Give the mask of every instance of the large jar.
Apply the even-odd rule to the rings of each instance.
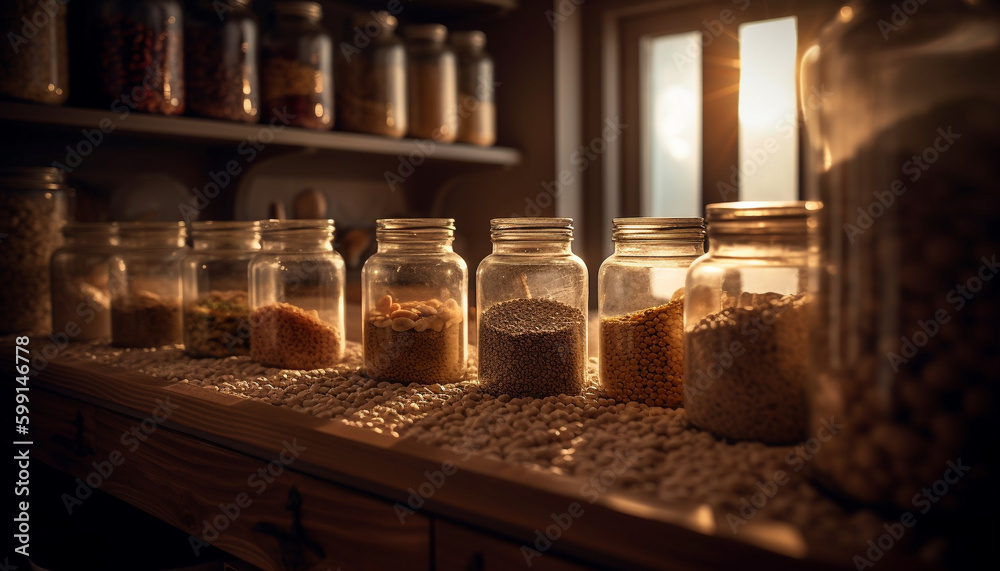
[[[61,231],[68,218],[68,190],[64,184],[61,171],[48,167],[35,168],[0,168],[0,266],[3,270],[0,279],[0,334],[27,332],[42,333],[48,331],[51,321],[49,261],[52,253],[64,243]]]
[[[340,128],[349,131],[363,132],[397,138],[405,135],[408,129],[406,82],[406,54],[403,42],[394,34],[397,24],[396,18],[386,11],[360,14],[353,20],[354,27],[347,37],[353,39],[353,44],[346,40],[340,45],[338,65],[339,82],[337,87],[338,117]]]
[[[181,262],[185,252],[186,228],[182,222],[120,222],[119,227],[119,246],[110,263],[111,321],[112,344],[119,347],[156,347],[182,343],[182,324],[181,307],[182,295]]]
[[[691,265],[686,276],[684,407],[691,423],[718,436],[739,440],[758,440],[769,444],[792,443],[803,440],[808,426],[807,369],[812,298],[809,292],[809,233],[820,205],[815,202],[739,202],[707,205],[709,251]]]
[[[457,57],[458,119],[458,128],[456,141],[484,146],[494,145],[496,139],[496,112],[494,102],[494,67],[492,57],[485,51],[486,37],[482,31],[465,31],[451,33],[450,42],[455,48]]]
[[[614,253],[603,262],[598,275],[600,380],[609,397],[619,401],[634,401],[653,406],[680,407],[683,398],[684,362],[684,288],[687,271],[691,263],[704,252],[705,224],[701,217],[686,218],[618,218],[613,220]]]
[[[0,5],[0,28],[6,32],[4,45],[0,52],[0,96],[41,103],[59,105],[67,100],[69,78],[65,2],[46,0],[7,0]]]
[[[133,110],[170,115],[183,113],[185,106],[183,32],[183,13],[180,0],[104,0],[100,11],[98,26],[102,40],[100,65],[102,77],[103,92],[115,113],[126,113]]]
[[[258,20],[250,8],[251,0],[234,0],[224,3],[201,0],[193,17],[189,17],[186,34],[187,108],[190,113],[204,117],[255,123],[259,118],[258,51]]]
[[[345,348],[344,325],[345,295],[345,265],[341,256],[334,250],[332,242],[335,228],[333,220],[291,220],[265,223],[261,233],[261,251],[252,258],[249,268],[250,284],[250,355],[255,361],[269,366],[290,369],[315,369],[333,366],[341,360]]]
[[[1000,10],[996,2],[947,1],[896,5],[866,1],[842,7],[836,20],[825,28],[806,72],[804,90],[825,96],[805,109],[811,148],[818,149],[814,179],[824,206],[816,348],[817,381],[813,401],[813,431],[835,419],[841,431],[824,445],[811,463],[815,477],[829,488],[866,503],[947,517],[969,551],[957,547],[960,558],[993,545],[995,527],[985,526],[1000,506],[995,490],[1000,462],[994,440],[1000,429],[1000,355],[997,351],[997,319],[1000,314],[1000,209],[998,203],[1000,136]]]
[[[52,331],[56,336],[61,334],[73,341],[85,341],[111,338],[110,264],[114,249],[118,244],[118,229],[116,223],[73,223],[63,228],[64,246],[52,254],[51,263]]]
[[[400,382],[447,383],[459,380],[464,376],[467,358],[468,270],[466,263],[452,248],[455,230],[454,219],[384,219],[377,222],[378,251],[367,260],[362,270],[364,361],[369,376],[375,379]]]
[[[457,85],[457,64],[454,52],[446,42],[447,28],[441,24],[409,25],[402,30],[407,43],[407,73],[409,120],[409,137],[428,139],[441,143],[449,143],[455,140],[458,128]]]
[[[275,21],[263,36],[261,53],[263,118],[270,122],[322,130],[332,129],[334,122],[333,45],[331,37],[321,24],[323,12],[320,4],[315,2],[284,1],[274,5]]]
[[[182,262],[183,300],[183,324],[185,353],[198,357],[221,357],[249,354],[249,287],[248,268],[250,260],[260,248],[259,223],[243,221],[204,221],[191,223],[192,249]]]
[[[495,218],[491,223],[493,253],[483,259],[477,270],[477,297],[479,382],[483,389],[494,395],[506,394],[512,397],[540,397],[581,392],[586,381],[587,351],[588,272],[584,262],[572,252],[573,223],[571,218],[525,218]]]

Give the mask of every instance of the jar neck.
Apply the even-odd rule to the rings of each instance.
[[[333,238],[334,232],[332,226],[328,228],[304,228],[269,230],[262,233],[261,238],[261,250],[271,252],[316,252],[320,253],[333,251]]]
[[[74,224],[63,228],[64,248],[76,248],[80,249],[93,248],[108,248],[119,245],[119,239],[117,226],[113,224]]]
[[[615,242],[615,255],[634,257],[697,257],[705,253],[704,239],[677,240],[673,239],[654,240],[644,239],[631,240],[627,239],[620,239]]]
[[[526,239],[524,240],[495,240],[493,243],[493,253],[501,255],[537,255],[568,256],[573,255],[571,247],[572,239],[550,240]]]
[[[715,234],[709,231],[709,245],[708,252],[711,256],[741,258],[794,257],[807,255],[810,250],[810,242],[808,234],[804,233],[796,234]]]
[[[122,248],[129,249],[179,249],[185,247],[186,237],[186,230],[182,223],[121,223],[119,230],[119,243]]]
[[[257,236],[201,236],[195,235],[192,239],[192,246],[195,251],[203,252],[201,251],[225,250],[250,251],[259,250],[261,246],[261,239]]]
[[[396,218],[394,219],[378,219],[376,232],[379,253],[451,253],[455,230],[454,219],[446,218]]]
[[[230,250],[250,251],[260,249],[260,227],[258,222],[224,221],[208,221],[206,222],[193,222],[192,227],[192,245],[194,250],[198,251],[221,250]]]

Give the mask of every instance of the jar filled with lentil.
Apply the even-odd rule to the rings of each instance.
[[[451,33],[450,42],[455,48],[457,57],[458,119],[458,128],[456,141],[483,146],[493,145],[496,140],[496,112],[494,102],[494,67],[492,57],[485,51],[486,35],[480,31],[461,31]]]
[[[261,232],[261,250],[252,259],[249,266],[250,288],[250,357],[263,365],[288,369],[310,370],[333,366],[341,360],[345,349],[344,324],[345,298],[345,265],[341,256],[333,249],[334,220],[288,220],[264,223]]]
[[[455,231],[454,219],[382,219],[377,221],[378,251],[367,260],[362,270],[364,359],[370,378],[396,382],[447,383],[459,380],[464,376],[467,357],[468,271],[466,263],[452,248]]]
[[[450,143],[456,139],[458,127],[457,85],[457,63],[454,51],[446,42],[448,32],[445,26],[436,24],[409,25],[403,29],[407,52],[407,73],[409,120],[408,136],[416,138],[430,139],[440,143]]]
[[[810,236],[820,204],[815,202],[738,202],[707,205],[708,252],[692,263],[686,277],[684,314],[685,332],[684,407],[691,423],[722,437],[738,440],[755,440],[770,444],[797,443],[805,438],[809,412],[807,394],[808,336],[811,326],[812,297],[809,291]]]
[[[136,348],[174,345],[182,342],[182,318],[181,309],[182,293],[181,262],[185,254],[186,228],[182,222],[119,222],[119,247],[112,257],[110,267],[111,319],[112,344],[119,347]]]
[[[274,6],[274,23],[263,36],[261,50],[261,79],[263,116],[266,121],[320,130],[330,130],[334,123],[334,92],[333,45],[331,36],[322,25],[323,10],[318,2],[283,1]]]
[[[200,0],[194,13],[189,19],[186,32],[187,108],[190,113],[204,117],[254,123],[259,119],[258,51],[258,19],[251,9],[251,0],[234,0],[222,4],[206,0]]]
[[[623,402],[634,401],[653,406],[680,407],[683,398],[684,362],[684,289],[686,274],[691,262],[704,253],[705,229],[704,218],[618,218],[613,221],[614,253],[603,262],[598,275],[600,357],[600,382],[610,397]]]
[[[119,241],[117,223],[72,223],[63,228],[64,246],[52,254],[50,269],[51,274],[52,334],[64,334],[69,340],[80,341],[111,339],[110,260]]]
[[[198,221],[191,224],[192,250],[188,252],[182,263],[183,301],[183,326],[185,353],[197,357],[223,357],[249,354],[249,287],[248,268],[250,260],[260,248],[259,222],[254,221]]]
[[[102,40],[100,60],[102,91],[113,111],[135,110],[168,115],[181,114],[185,109],[183,12],[180,0],[104,0],[100,8],[98,27]]]
[[[63,243],[62,228],[68,219],[69,192],[58,169],[47,167],[25,168],[0,168],[0,267],[4,270],[0,279],[0,334],[17,333],[45,333],[51,325],[50,271],[50,257]]]
[[[401,39],[394,33],[397,26],[397,19],[386,11],[358,14],[352,21],[354,26],[347,36],[355,38],[353,44],[341,43],[337,68],[339,79],[337,88],[338,118],[340,128],[349,131],[361,132],[398,138],[405,135],[408,127],[406,81],[406,51]]]
[[[68,96],[69,77],[65,2],[46,0],[7,0],[0,5],[0,28],[8,33],[5,38],[9,43],[0,52],[0,96],[33,102],[57,105],[64,103]]]
[[[506,394],[512,397],[540,397],[580,393],[586,381],[587,351],[588,271],[584,262],[572,252],[573,222],[570,218],[525,217],[492,219],[491,224],[493,252],[482,260],[477,270],[477,297],[479,382],[485,391],[495,395]]]

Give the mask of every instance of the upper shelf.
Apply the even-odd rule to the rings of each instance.
[[[521,162],[521,153],[515,149],[503,147],[482,147],[464,144],[435,144],[432,152],[428,153],[426,141],[411,139],[395,139],[373,135],[330,131],[316,131],[294,127],[272,130],[265,124],[249,124],[198,118],[154,115],[132,112],[123,117],[122,113],[74,107],[59,107],[7,102],[1,102],[0,107],[0,120],[61,128],[112,129],[124,133],[215,144],[228,143],[235,145],[251,139],[257,140],[265,129],[274,137],[266,144],[288,147],[322,149],[374,155],[405,156],[416,150],[426,156],[428,160],[445,161],[500,166],[514,166]]]

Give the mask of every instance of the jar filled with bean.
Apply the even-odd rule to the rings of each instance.
[[[342,44],[337,67],[339,78],[337,90],[339,128],[349,131],[363,132],[397,138],[405,135],[408,127],[406,83],[406,54],[403,42],[394,34],[397,24],[396,18],[386,11],[358,14],[353,20],[353,29],[347,34],[356,38],[354,44]]]
[[[407,73],[409,120],[409,137],[429,139],[443,143],[453,142],[457,136],[458,126],[457,83],[457,63],[454,51],[446,42],[448,32],[446,26],[434,24],[406,26],[403,31],[407,46]]]
[[[85,341],[111,338],[110,263],[115,248],[119,243],[117,223],[73,223],[64,227],[63,232],[65,245],[52,255],[51,264],[52,331],[56,334],[62,333],[72,341]]]
[[[492,57],[485,51],[486,37],[482,31],[464,31],[451,33],[450,42],[456,49],[458,72],[457,78],[458,94],[458,129],[456,141],[484,146],[494,145],[496,138],[496,112],[494,102],[494,69]]]
[[[10,43],[0,50],[0,96],[33,102],[57,105],[64,103],[67,99],[69,78],[65,2],[46,0],[7,0],[0,5],[0,28],[9,34],[5,37]]]
[[[202,0],[198,5],[198,10],[189,18],[186,32],[187,108],[190,113],[204,117],[254,123],[259,119],[258,52],[258,21],[251,9],[251,0],[233,0],[217,11],[215,6],[219,3]]]

